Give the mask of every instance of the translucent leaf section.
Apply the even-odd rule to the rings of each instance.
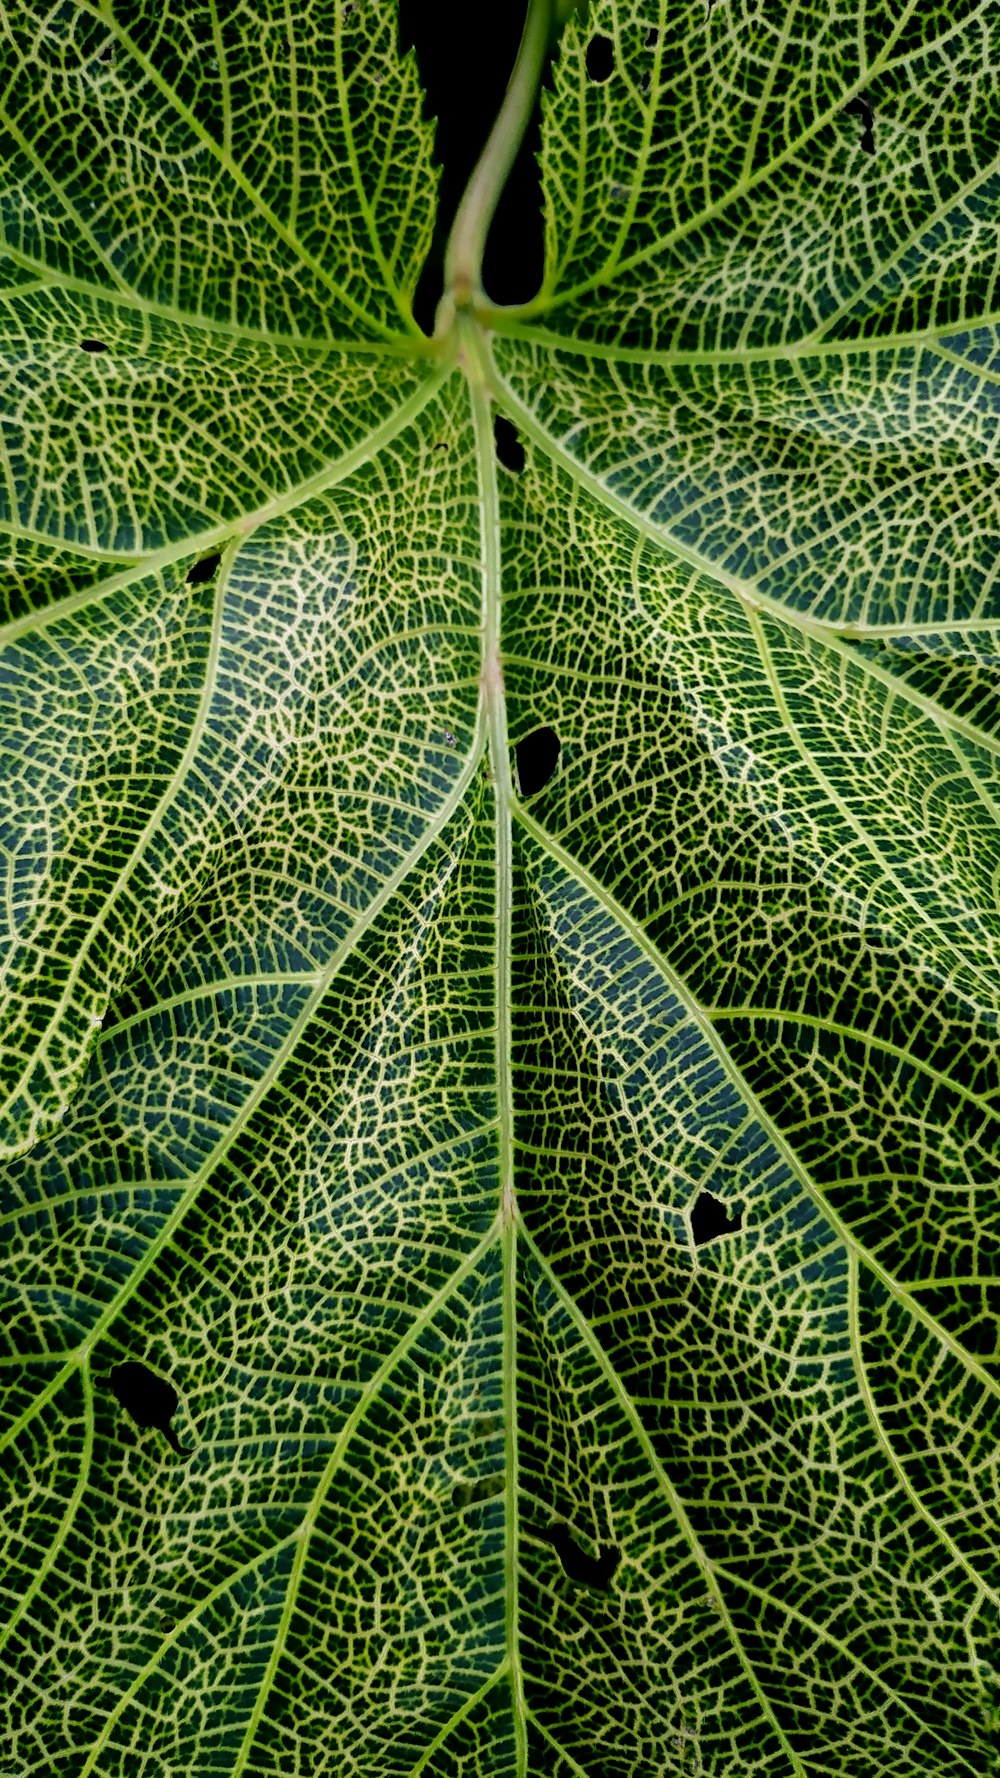
[[[329,349],[314,350],[228,334],[208,335],[196,327],[65,291],[14,292],[1,299],[10,393],[3,423],[6,472],[0,491],[0,522],[31,539],[60,543],[109,558],[208,545],[302,500],[339,463],[372,453],[380,432],[408,400],[418,399],[428,373],[395,357]],[[104,348],[99,354],[82,351],[79,341],[98,333]]]
[[[491,830],[475,798],[429,842],[392,903],[345,933],[335,974],[160,997],[109,1034],[68,1130],[12,1170],[7,1204],[29,1264],[91,1207],[77,1278],[34,1289],[25,1274],[22,1319],[5,1318],[26,1382],[7,1391],[13,1409],[42,1385],[37,1411],[7,1453],[20,1482],[18,1560],[7,1581],[22,1626],[6,1648],[22,1680],[10,1707],[21,1759],[125,1777],[152,1744],[165,1764],[222,1772],[307,1767],[358,1773],[403,1771],[503,1665],[502,1499],[459,1510],[454,1497],[502,1474],[500,1271],[493,1233],[496,1198]],[[196,1455],[181,1467],[128,1424],[107,1390],[107,1366],[134,1352],[181,1386],[180,1430]],[[93,1359],[63,1382],[51,1356],[86,1325],[94,1330]],[[80,1477],[68,1500],[58,1500],[69,1469]],[[81,1640],[75,1627],[94,1612],[95,1633]]]
[[[1000,384],[949,336],[913,344],[848,344],[778,353],[654,357],[638,352],[627,357],[498,339],[496,357],[508,400],[523,410],[513,416],[591,492],[672,552],[724,581],[749,605],[788,613],[846,636],[911,637],[956,626],[991,637],[1000,625],[995,487]]]
[[[169,969],[172,994],[200,984],[322,968],[349,921],[375,898],[446,796],[476,730],[479,592],[467,561],[465,517],[476,496],[470,470],[443,464],[435,443],[461,422],[462,400],[454,395],[433,406],[371,465],[351,472],[351,455],[321,478],[332,487],[254,531],[237,552],[230,546],[212,580],[189,585],[190,555],[179,556],[153,580],[126,572],[92,588],[88,604],[21,633],[6,651],[7,724],[17,768],[8,773],[6,822],[18,837],[8,865],[12,948],[8,955],[5,1142],[16,1149],[65,1109],[115,988],[138,967]],[[207,925],[213,933],[213,961],[192,958],[191,937]],[[426,381],[415,407],[434,395]]]
[[[551,97],[543,108],[543,161],[546,178],[547,267],[541,294],[528,308],[558,330],[611,344],[712,353],[791,345],[806,340],[906,333],[992,318],[995,308],[998,171],[997,20],[993,7],[971,0],[947,10],[846,6],[819,0],[776,9],[649,0],[601,0],[565,30]],[[864,122],[847,110],[859,96],[872,111],[872,148],[863,144]],[[605,78],[590,49],[595,39],[607,42]]]
[[[658,1585],[655,1621],[690,1664],[661,1729],[661,1770],[744,1772],[750,1755],[734,1723],[743,1723],[762,1769],[973,1773],[987,1757],[998,1573],[984,1527],[996,1513],[998,1236],[992,1160],[997,1144],[996,964],[972,986],[989,952],[997,865],[994,807],[939,707],[934,722],[886,676],[874,683],[853,656],[743,611],[740,601],[638,537],[532,448],[524,472],[504,482],[510,559],[504,638],[512,739],[544,722],[560,736],[559,770],[517,816],[522,840],[515,968],[519,1199],[532,1249],[548,1262],[568,1335],[622,1423],[608,1441],[641,1440],[633,1460],[683,1539]],[[606,1542],[612,1524],[627,1559],[634,1504],[612,1515],[610,1452],[575,1478],[556,1458],[553,1428],[524,1446],[539,1507]],[[582,1770],[589,1769],[583,1701],[547,1718],[546,1731]],[[733,1210],[737,1230],[699,1246],[694,1210],[705,1192]],[[550,1387],[563,1421],[592,1428],[597,1408],[573,1409],[570,1380]],[[607,1706],[617,1742],[639,1747],[620,1685]],[[715,1676],[711,1700],[698,1694],[700,1670]],[[933,1433],[917,1406],[934,1396]]]
[[[413,326],[409,300],[434,219],[430,132],[388,0],[302,5],[61,1],[1,19],[0,582],[1,1144],[4,1768],[22,1778],[984,1778],[999,1771],[1000,747],[998,655],[996,11],[602,1],[571,8],[543,109],[548,268],[538,300],[513,311],[444,303],[433,342]],[[512,100],[485,161],[487,186],[521,126]],[[473,204],[455,261],[475,293]]]
[[[322,339],[416,333],[409,305],[432,229],[436,176],[412,57],[399,61],[395,9],[387,0],[366,0],[364,7],[325,0],[294,10],[271,4],[198,4],[156,10],[138,0],[119,0],[114,6],[18,6],[0,24],[4,241],[21,276],[193,318],[227,329]]]

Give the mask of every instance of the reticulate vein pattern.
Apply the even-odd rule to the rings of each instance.
[[[1000,1122],[1000,752],[997,456],[1000,44],[996,10],[598,0],[563,30],[542,104],[546,276],[533,302],[501,311],[476,289],[425,339],[411,305],[436,218],[433,132],[389,0],[153,7],[144,0],[29,0],[0,14],[2,859],[3,1648],[5,1759],[25,1778],[977,1778],[1000,1771],[998,1205]],[[122,1366],[175,1404],[168,1422],[121,1392]],[[535,788],[514,767],[542,732],[547,762]],[[497,461],[494,417],[517,430]]]

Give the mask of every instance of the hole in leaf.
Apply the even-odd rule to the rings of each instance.
[[[691,1212],[691,1225],[693,1238],[696,1246],[702,1245],[718,1237],[739,1231],[742,1227],[742,1215],[737,1211],[732,1219],[724,1204],[710,1193],[702,1190]]]
[[[79,343],[82,350],[93,353],[109,351],[108,345],[98,340],[89,338],[84,338]]]
[[[558,1555],[565,1574],[572,1581],[606,1590],[620,1562],[621,1552],[616,1546],[601,1546],[597,1557],[591,1557],[578,1545],[566,1524],[555,1524],[543,1529],[526,1526],[525,1531],[531,1536],[552,1546]]]
[[[645,41],[647,47],[652,48],[656,47],[659,41],[659,30],[655,27],[649,27]]]
[[[603,83],[609,79],[614,69],[614,53],[612,40],[598,33],[589,40],[586,53],[586,65],[589,78],[596,83]]]
[[[502,465],[514,473],[520,473],[523,469],[525,461],[525,452],[515,427],[508,419],[498,414],[494,420],[494,437],[497,458]]]
[[[108,1381],[119,1404],[141,1430],[152,1428],[162,1431],[171,1447],[179,1457],[192,1454],[182,1447],[170,1423],[179,1405],[178,1393],[166,1379],[159,1377],[140,1361],[128,1361],[111,1369]]]
[[[874,115],[872,107],[864,95],[858,95],[850,101],[844,109],[844,116],[858,116],[862,123],[862,131],[860,146],[863,151],[872,154],[874,153],[874,140],[873,129]]]
[[[515,751],[518,786],[522,797],[528,798],[540,791],[553,775],[560,753],[561,745],[558,737],[551,728],[543,726],[535,730],[517,743]]]
[[[212,578],[215,573],[221,558],[220,552],[215,552],[195,562],[189,570],[185,578],[186,583],[197,584],[205,582]]]

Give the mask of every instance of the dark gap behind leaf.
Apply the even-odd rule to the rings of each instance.
[[[586,53],[586,63],[588,78],[597,83],[603,83],[611,77],[614,69],[614,48],[611,40],[604,35],[596,34],[588,42]]]
[[[691,1225],[693,1238],[696,1246],[702,1245],[720,1236],[741,1231],[743,1218],[738,1211],[731,1217],[725,1205],[710,1193],[702,1190],[691,1212]]]
[[[441,170],[437,217],[432,244],[420,276],[414,302],[415,319],[428,335],[433,332],[435,312],[443,291],[444,250],[457,207],[500,108],[516,58],[526,11],[524,0],[510,5],[477,9],[472,32],[467,0],[399,0],[400,47],[415,49],[427,115],[437,119],[434,157]],[[538,156],[540,152],[540,108],[538,104],[499,201],[484,253],[483,284],[490,298],[499,305],[527,301],[537,292],[542,280],[544,239]]]
[[[514,425],[503,416],[498,414],[494,420],[494,436],[497,458],[502,465],[514,473],[519,473],[524,467],[525,453]]]
[[[529,798],[541,790],[551,777],[558,761],[561,746],[558,736],[551,728],[544,726],[533,731],[517,743],[515,751],[518,785],[521,797]]]
[[[191,1452],[182,1448],[170,1423],[179,1403],[177,1392],[166,1379],[159,1377],[141,1362],[132,1360],[113,1367],[107,1380],[119,1404],[142,1431],[153,1427],[163,1432],[172,1449],[180,1456],[189,1456]]]
[[[565,1524],[557,1524],[544,1528],[529,1526],[524,1527],[528,1535],[551,1545],[555,1550],[565,1573],[571,1581],[604,1589],[608,1587],[620,1561],[620,1550],[614,1546],[601,1546],[597,1558],[591,1557],[580,1547]]]
[[[186,583],[193,584],[202,583],[213,578],[221,558],[219,551],[197,560],[189,570],[185,578]]]
[[[858,116],[862,123],[862,133],[859,145],[864,152],[873,154],[875,148],[873,131],[874,115],[873,110],[866,96],[862,94],[851,99],[844,109],[844,116]]]

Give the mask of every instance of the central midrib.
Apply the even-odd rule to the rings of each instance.
[[[520,1653],[517,1380],[517,1210],[514,1186],[513,1090],[511,1058],[512,815],[513,795],[501,653],[501,551],[499,506],[491,413],[490,366],[486,344],[472,316],[459,316],[460,357],[468,383],[477,454],[482,544],[482,655],[480,709],[486,735],[495,814],[495,1066],[499,1139],[499,1224],[502,1255],[505,1550],[505,1626],[506,1666],[510,1684],[517,1778],[526,1778],[528,1767],[527,1715]]]

